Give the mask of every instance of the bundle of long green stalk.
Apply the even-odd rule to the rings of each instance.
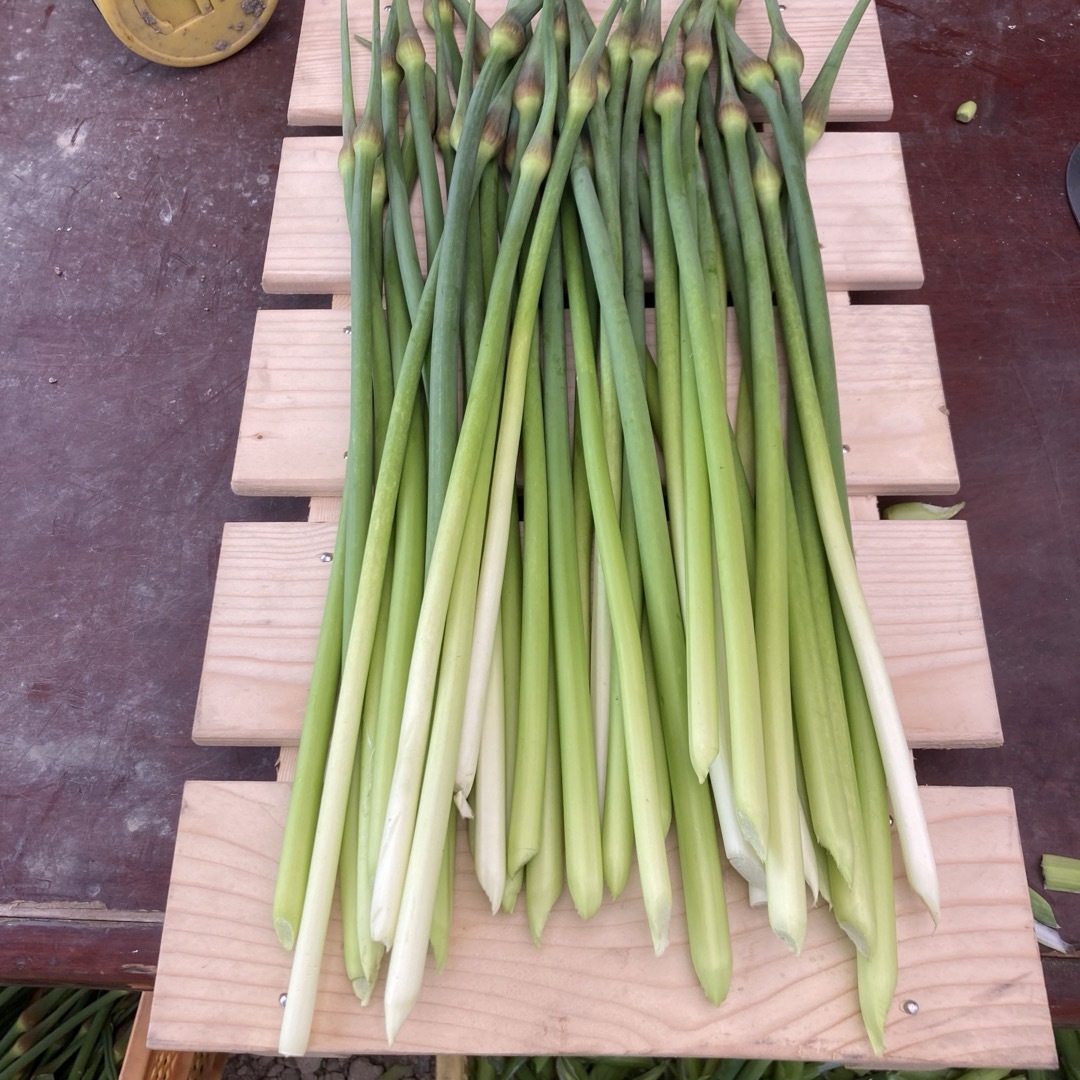
[[[508,216],[489,297],[489,305],[460,438],[449,479],[447,508],[435,526],[427,588],[423,595],[403,709],[400,740],[371,900],[371,934],[376,941],[396,944],[388,975],[386,1002],[390,1037],[415,996],[431,921],[435,881],[446,829],[432,827],[432,817],[446,821],[445,789],[461,723],[463,671],[457,654],[470,637],[482,528],[487,508],[486,477],[490,472],[497,412],[492,403],[502,379],[504,338],[521,245],[549,159],[557,87],[552,82],[536,132],[522,158],[522,179]],[[368,671],[379,628],[371,605],[357,600],[332,738],[346,750],[335,755],[332,743],[315,848],[330,848],[343,820],[349,784],[343,762],[355,754],[357,727],[355,709],[378,673]],[[447,209],[447,231],[469,208],[469,198],[454,198],[461,184],[471,196],[470,163],[481,149],[485,111],[506,61],[522,48],[525,12],[511,12],[492,30],[488,55],[472,95],[459,141]],[[302,921],[289,995],[281,1045],[289,1051],[306,1040],[313,994],[311,976],[320,959],[333,855],[309,881],[305,906],[318,899],[319,915]],[[549,223],[535,230],[510,344],[510,371],[520,384],[531,349],[537,297],[562,188],[549,181],[539,215]],[[385,567],[389,518],[380,514],[380,494],[397,488],[397,476],[388,472],[395,432],[391,415],[372,517],[375,526],[369,535],[359,586],[360,596],[372,596]],[[570,89],[570,126],[582,124],[595,96],[595,72],[603,39],[599,37]],[[420,373],[415,361],[426,348],[427,326],[419,333],[414,322],[393,409],[398,418],[412,403],[404,401],[405,368]],[[560,167],[564,184],[577,135],[564,138]],[[515,399],[509,392],[503,406],[502,427],[508,430],[507,402]],[[424,291],[429,296],[436,276],[434,264]],[[589,853],[579,861],[579,872],[588,874]],[[434,843],[412,844],[413,836],[436,838]],[[581,901],[588,908],[599,902],[599,895]],[[505,549],[506,529],[501,529],[498,542]],[[396,489],[382,500],[391,505]]]
[[[511,451],[495,457],[495,484],[512,486],[522,412],[527,406],[537,304],[566,182],[578,150],[578,137],[596,98],[596,73],[606,32],[618,8],[612,7],[570,78],[556,152],[550,157],[551,129],[558,86],[545,87],[546,104],[522,163],[523,175],[510,208],[489,303],[482,344],[448,489],[458,499],[474,490],[476,454],[465,455],[471,423],[490,402],[478,392],[482,376],[500,369],[508,306],[500,294],[503,282],[516,271],[522,232],[532,213],[540,180],[547,176],[521,278],[508,351],[500,428],[500,449],[510,445]],[[427,817],[444,812],[451,790],[461,718],[457,712],[433,727],[415,831],[395,929],[386,993],[387,1030],[392,1038],[419,991],[430,906],[433,857],[425,843]],[[569,651],[561,677],[559,665],[560,641],[555,637],[564,815],[568,884],[581,913],[590,915],[598,904],[598,811],[595,793],[595,770],[586,762],[591,739],[580,734],[580,722],[588,717],[588,709],[577,710],[583,686],[572,665],[582,658]],[[665,942],[669,894],[663,884],[645,886],[647,910],[658,948]],[[393,812],[388,817],[379,872],[387,866],[386,912],[395,905],[392,876],[397,874],[392,843]],[[448,495],[435,546],[434,566],[443,544],[448,552],[457,545],[458,531],[449,516],[455,503]],[[565,635],[582,626],[580,613],[554,603],[553,612]],[[659,856],[641,859],[643,873],[653,866],[667,870],[661,839]],[[564,573],[552,585],[557,589],[576,585],[577,575],[571,572],[569,586]],[[505,527],[495,529],[497,550],[505,549]],[[380,881],[377,873],[375,897],[380,898]],[[425,609],[434,590],[429,587],[424,602]],[[460,479],[460,493],[454,491],[456,479]],[[573,552],[572,538],[565,550]]]
[[[798,952],[811,896],[826,895],[858,950],[863,1015],[876,1048],[896,974],[885,775],[908,858],[921,844],[909,762],[855,573],[847,525],[827,305],[805,182],[796,53],[771,2],[779,96],[767,63],[747,56],[716,0],[686,1],[663,34],[656,0],[628,8],[610,47],[608,80],[601,65],[617,2],[596,28],[579,0],[519,0],[489,29],[468,9],[465,50],[458,52],[446,4],[432,14],[437,46],[433,75],[403,0],[396,1],[382,39],[376,10],[372,45],[382,60],[358,125],[346,82],[342,168],[352,243],[353,392],[346,490],[274,912],[280,937],[297,946],[280,1042],[284,1054],[305,1050],[335,883],[340,878],[348,974],[361,1000],[369,1000],[388,947],[384,1012],[391,1041],[418,996],[429,940],[441,967],[448,948],[457,809],[472,820],[473,864],[493,910],[512,907],[521,887],[534,940],[565,883],[583,918],[624,887],[635,854],[654,949],[666,947],[672,900],[664,838],[674,812],[693,966],[710,1000],[723,999],[732,973],[713,800],[728,860],[766,900],[773,929]],[[727,291],[731,290],[744,360],[738,431],[726,415]],[[783,180],[748,122],[734,78],[763,99],[775,132]],[[785,461],[773,302],[778,304],[794,402]],[[656,340],[649,354],[641,260],[643,221],[655,267]],[[424,278],[408,213],[414,164],[420,182],[429,270]],[[563,322],[564,281],[574,350],[577,404],[571,432]],[[397,101],[404,82],[411,113],[399,131]],[[523,534],[519,533],[518,460],[524,464]],[[445,203],[433,162],[436,147],[444,158]],[[719,59],[718,102],[705,72]],[[826,91],[818,90],[807,111],[820,118]],[[925,871],[915,887],[933,904]]]
[[[885,1012],[895,984],[895,941],[891,875],[887,856],[888,820],[881,772],[885,774],[911,883],[937,919],[936,873],[908,749],[854,563],[846,505],[832,346],[820,252],[806,185],[798,79],[802,56],[784,32],[777,4],[769,4],[775,36],[771,52],[781,90],[774,87],[774,70],[744,47],[726,20],[718,21],[719,40],[742,86],[762,102],[771,123],[782,167],[790,231],[786,242],[780,208],[780,176],[753,136],[754,185],[783,332],[795,409],[790,427],[793,499],[786,514],[791,540],[804,545],[804,560],[795,559],[790,603],[802,626],[797,635],[795,697],[799,741],[811,815],[818,840],[829,853],[831,891],[839,920],[859,948],[860,999],[870,1041],[881,1050]],[[724,55],[721,112],[733,96]],[[851,732],[833,722],[843,693]],[[762,256],[750,254],[742,216],[740,226],[748,271]],[[799,274],[793,276],[787,245],[794,247]],[[741,152],[728,140],[732,169]],[[818,652],[805,651],[804,644],[817,636]],[[816,663],[824,681],[812,678]],[[824,597],[831,590],[831,616]]]

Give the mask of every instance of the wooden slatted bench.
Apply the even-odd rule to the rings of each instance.
[[[257,320],[233,481],[238,493],[312,495],[309,522],[229,526],[225,531],[194,730],[199,742],[283,746],[281,783],[190,783],[185,791],[149,1037],[152,1045],[273,1053],[290,962],[273,935],[269,911],[289,788],[289,763],[299,730],[326,581],[342,479],[348,391],[346,322],[340,299],[330,311],[264,311]],[[897,135],[867,131],[827,134],[811,159],[811,183],[831,289],[857,553],[911,746],[997,746],[1001,733],[965,524],[880,521],[876,496],[949,494],[959,486],[930,320],[925,307],[846,306],[847,289],[919,287],[922,274]],[[462,835],[450,956],[442,974],[432,971],[394,1050],[462,1054],[646,1054],[866,1061],[872,1059],[857,1010],[853,950],[825,911],[814,910],[803,954],[796,958],[772,935],[763,912],[750,909],[742,881],[727,874],[735,972],[729,999],[717,1009],[707,1004],[696,985],[685,942],[677,859],[671,859],[676,908],[666,956],[654,958],[636,881],[588,923],[581,923],[565,896],[550,917],[541,950],[533,948],[523,913],[493,918],[476,883]],[[936,931],[896,867],[901,979],[885,1036],[890,1066],[999,1065],[1050,1067],[1056,1061],[1011,792],[995,788],[923,788],[941,878],[942,918]],[[349,283],[346,234],[335,162],[339,137],[286,140],[265,264],[265,290],[340,295]],[[293,124],[339,124],[337,0],[307,0],[289,116]],[[327,948],[311,1050],[326,1055],[386,1050],[381,1004],[360,1008],[343,973],[336,916]],[[880,38],[871,8],[836,86],[833,119],[872,121],[888,117],[892,106]],[[847,0],[790,0],[784,17],[805,50],[811,77],[847,13]],[[767,46],[764,15],[748,0],[739,27],[759,50]],[[370,59],[356,50],[357,98],[362,101]],[[354,28],[364,32],[366,3],[351,4]]]

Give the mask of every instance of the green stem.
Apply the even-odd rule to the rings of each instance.
[[[766,855],[766,883],[770,921],[775,932],[797,953],[801,948],[806,926],[804,872],[798,810],[794,732],[791,709],[788,608],[787,497],[788,482],[783,440],[774,314],[765,245],[757,209],[746,140],[748,128],[745,110],[734,94],[726,53],[722,53],[722,92],[719,110],[743,247],[749,297],[755,446],[756,542],[756,571],[754,600],[769,797],[769,837]]]
[[[494,640],[488,678],[488,689],[484,704],[480,749],[473,795],[473,811],[476,823],[474,861],[478,881],[490,901],[493,915],[501,906],[507,881],[506,774],[506,731],[502,637],[500,624]]]
[[[437,973],[442,971],[448,957],[452,923],[457,833],[459,816],[455,807],[450,806],[447,827],[444,841],[429,939],[434,957]]]
[[[645,137],[651,181],[656,351],[663,436],[661,442],[664,457],[670,534],[680,595],[684,608],[687,600],[685,580],[686,523],[685,472],[682,441],[681,308],[679,297],[678,265],[667,205],[661,153],[660,124],[650,103],[644,114]]]
[[[626,887],[633,860],[634,841],[629,769],[627,761],[626,740],[622,693],[617,669],[612,665],[606,752],[605,784],[603,796],[602,841],[603,873],[604,882],[612,898],[618,898]]]
[[[686,740],[686,669],[683,627],[662,493],[641,371],[637,365],[619,364],[615,369],[641,553],[646,605],[655,649],[664,731],[677,829],[692,962],[708,999],[717,1003],[725,997],[730,980],[731,958],[719,856],[708,791],[695,780]],[[604,325],[619,355],[634,356],[633,334],[595,188],[584,156],[577,154],[571,182],[597,285]]]
[[[566,872],[571,895],[580,916],[588,919],[598,910],[603,894],[603,863],[601,851],[600,811],[587,656],[576,567],[567,393],[562,261],[562,245],[557,231],[551,238],[542,291],[543,414],[547,474],[551,603],[560,732]],[[535,407],[540,408],[540,397],[534,397]]]
[[[652,737],[649,702],[639,628],[641,612],[635,602],[603,445],[601,408],[591,338],[580,332],[589,325],[579,240],[569,202],[563,214],[562,233],[567,252],[566,267],[575,350],[578,397],[596,537],[611,618],[621,705],[620,733],[625,750],[629,782],[629,797],[644,900],[656,954],[666,949],[671,907],[671,896]]]
[[[511,520],[507,540],[507,554],[500,608],[501,637],[503,660],[505,715],[505,774],[506,778],[505,811],[507,826],[507,883],[502,900],[503,910],[512,912],[523,881],[521,871],[513,872],[509,871],[509,825],[512,814],[514,783],[518,757],[522,633],[523,575],[519,518],[516,498],[511,509]]]
[[[402,73],[394,55],[397,41],[397,25],[396,8],[391,8],[387,22],[386,32],[383,38],[380,63],[382,118],[384,141],[383,151],[391,219],[394,227],[394,241],[411,318],[416,320],[424,283],[411,218],[409,187],[400,139],[397,106]],[[416,143],[410,138],[410,147]]]
[[[688,318],[685,301],[682,307],[684,349],[682,365],[682,441],[685,483],[686,512],[684,565],[685,583],[684,615],[687,640],[688,721],[690,756],[699,780],[704,780],[720,749],[718,685],[716,674],[716,625],[713,601],[713,533],[709,502],[708,476],[698,390],[689,338]]]
[[[357,786],[356,819],[352,841],[343,841],[342,865],[340,870],[343,919],[352,910],[356,925],[356,942],[360,963],[359,973],[351,976],[354,990],[363,1003],[367,1003],[373,991],[384,951],[383,945],[373,940],[371,932],[371,905],[374,857],[381,834],[383,804],[376,804],[374,799],[377,741],[382,723],[380,711],[384,686],[394,678],[401,679],[401,659],[388,652],[391,644],[389,633],[393,618],[392,597],[398,551],[392,552],[389,572],[385,577],[378,622],[372,655],[372,670],[365,693],[357,758],[358,772],[354,775]],[[354,899],[351,905],[346,902],[346,881],[350,874],[355,876]],[[350,829],[347,815],[345,834],[347,838]]]
[[[481,566],[474,640],[469,662],[469,678],[466,703],[466,720],[459,749],[455,785],[457,802],[463,813],[467,813],[465,802],[472,789],[480,743],[480,719],[486,694],[498,612],[500,607],[507,550],[506,535],[512,516],[511,510],[516,494],[516,467],[520,434],[523,373],[527,370],[536,314],[523,312],[520,330],[515,322],[513,343],[514,359],[508,361],[507,382],[515,370],[517,380],[513,387],[503,387],[510,410],[501,422],[493,482],[494,502],[485,536],[483,561]],[[543,104],[530,138],[547,139],[552,125],[557,79],[552,29],[546,17],[538,37],[544,42]],[[513,196],[516,204],[525,161],[523,155],[517,167]],[[524,237],[531,254],[532,242],[528,228]],[[507,310],[513,305],[508,295],[505,302]],[[488,225],[494,235],[494,222],[487,220]],[[511,873],[519,868],[511,864]]]
[[[557,716],[555,701],[549,702],[550,594],[548,539],[548,508],[543,424],[534,416],[527,416],[523,426],[524,520],[522,609],[520,651],[520,685],[517,746],[508,845],[508,871],[513,875],[538,855],[550,811],[545,804],[551,781],[546,776],[544,763],[549,758],[549,714]],[[561,786],[560,780],[559,838],[559,890],[562,886]],[[525,888],[530,888],[528,870]],[[552,679],[554,661],[551,657]]]
[[[418,629],[403,731],[417,732],[411,754],[398,755],[402,781],[398,803],[392,799],[376,882],[373,930],[383,940],[392,920],[396,895],[401,895],[401,916],[397,924],[387,984],[387,1032],[392,1038],[418,994],[424,955],[417,945],[417,930],[430,924],[432,893],[429,873],[430,820],[446,785],[452,790],[460,733],[460,714],[448,715],[445,725],[431,725],[432,734],[439,736],[439,754],[428,753],[429,768],[415,815],[416,771],[422,754],[435,676],[429,661],[441,642],[447,602],[445,582],[456,562],[461,543],[463,504],[474,500],[490,460],[481,453],[482,424],[497,413],[492,404],[503,357],[495,346],[478,362],[434,550]],[[540,180],[551,161],[521,282],[508,358],[499,440],[510,439],[516,448],[521,424],[510,415],[520,399],[510,387],[520,385],[522,362],[529,353],[540,287],[552,232],[576,140],[561,138],[553,162],[550,155],[550,128],[540,128],[524,155],[535,160],[528,184],[523,176],[511,217],[523,206],[529,217]],[[597,65],[603,41],[615,13],[614,5],[570,83],[567,122],[580,128],[595,99]],[[488,310],[500,313],[485,326],[485,341],[501,344],[508,303],[492,300]],[[504,238],[493,292],[502,285],[502,267],[515,268],[521,241]],[[423,844],[413,844],[408,857],[409,883],[400,891],[402,859],[417,821],[429,826],[415,831]],[[497,531],[503,553],[506,522]],[[381,931],[376,931],[375,919],[382,919]]]
[[[815,613],[809,573],[800,539],[794,498],[790,487],[786,493],[789,572],[791,576],[793,695],[810,812],[815,832],[850,887],[856,880],[856,855],[861,847],[854,836],[858,832],[860,811],[847,733],[836,722],[836,708],[842,700],[826,680],[836,669],[832,662],[836,653],[822,650],[821,640],[833,628],[827,617],[828,596],[818,591],[819,613]],[[786,265],[786,248],[779,201],[780,178],[759,146],[755,166],[755,185],[774,283],[781,279],[775,288],[785,343],[789,353],[805,349],[800,312]],[[792,445],[799,486],[802,475],[801,433],[797,416],[793,416]],[[862,926],[850,921],[856,912],[846,913],[848,926],[865,949],[871,915],[867,903]]]
[[[438,523],[416,633],[403,712],[401,738],[377,873],[373,919],[383,919],[375,934],[380,940],[392,940],[420,794],[424,751],[431,728],[431,709],[438,674],[433,658],[440,655],[463,534],[477,480],[488,483],[490,463],[483,455],[489,421],[502,375],[503,359],[502,345],[509,314],[509,300],[521,245],[549,159],[547,147],[538,145],[528,164],[528,177],[519,188],[500,254],[477,364],[449,484],[444,514]],[[505,554],[505,526],[500,536]]]
[[[539,946],[545,924],[552,908],[562,892],[564,880],[562,801],[557,701],[555,689],[554,650],[550,645],[542,650],[548,658],[547,691],[540,697],[546,704],[547,735],[544,762],[544,784],[540,838],[537,850],[525,867],[526,910],[531,935],[535,944]]]
[[[411,656],[423,589],[426,484],[423,421],[419,410],[413,410],[408,429],[394,529],[394,554],[391,575],[391,595],[386,650],[375,729],[370,803],[367,873],[374,876],[400,734],[400,724]],[[405,294],[394,246],[384,248],[384,272],[392,358],[395,376],[400,383],[409,334]]]
[[[440,242],[443,226],[443,207],[431,133],[432,128],[428,112],[425,86],[427,65],[425,51],[413,20],[408,0],[395,0],[394,10],[399,24],[399,36],[396,55],[398,63],[403,71],[414,135],[419,171],[424,221],[426,248],[429,259]]]
[[[323,780],[333,724],[341,666],[344,565],[344,527],[339,520],[303,722],[278,866],[272,910],[273,925],[279,941],[287,951],[294,946],[301,921],[323,788]]]
[[[310,865],[318,866],[318,874],[308,874],[303,903],[310,915],[299,924],[279,1046],[282,1055],[301,1056],[307,1046],[338,865],[349,778],[359,730],[360,712],[368,676],[383,579],[385,574],[396,505],[411,420],[432,326],[442,246],[432,263],[402,363],[377,480],[359,584],[357,608],[344,657],[314,835]]]
[[[750,329],[749,304],[741,239],[732,195],[727,163],[716,115],[713,92],[708,80],[703,80],[698,101],[698,124],[716,223],[719,233],[727,284],[731,294],[741,358],[735,425],[735,439],[745,475],[751,482],[754,474],[753,442],[754,438],[751,396]]]
[[[618,148],[621,223],[624,239],[622,247],[624,291],[640,357],[644,360],[646,350],[644,310],[644,279],[637,174],[640,157],[640,128],[647,82],[660,51],[660,31],[661,5],[659,0],[647,0],[640,24],[634,37],[630,55],[632,64]]]
[[[845,683],[847,710],[859,788],[868,857],[868,877],[873,906],[874,939],[870,956],[856,952],[858,995],[865,1029],[876,1053],[883,1053],[885,1024],[895,991],[898,975],[898,961],[892,857],[893,844],[889,821],[889,806],[886,779],[869,704],[858,680]],[[850,638],[844,633],[839,639],[842,669],[859,671]]]
[[[351,776],[339,864],[339,888],[342,911],[342,946],[346,976],[355,990],[364,983],[360,941],[360,928],[357,916],[360,866],[359,841],[361,791],[361,766],[360,757],[363,751],[358,749]]]
[[[463,281],[455,266],[454,272],[440,275],[436,292],[436,316],[431,339],[429,411],[428,536],[428,566],[432,563],[442,510],[447,494],[458,438],[457,355]],[[521,0],[506,11],[491,30],[487,57],[474,86],[457,148],[457,161],[448,193],[444,222],[444,241],[450,252],[462,253],[473,193],[475,169],[489,105],[510,62],[525,46],[525,26],[539,8],[541,0]]]
[[[396,898],[381,887],[385,864],[391,867],[391,885],[398,851],[393,849],[395,801],[393,788],[372,900],[372,936],[386,944],[392,933],[392,945],[384,995],[387,1040],[391,1044],[419,994],[443,861],[446,815],[452,807],[454,772],[463,715],[467,670],[461,659],[471,643],[484,524],[490,487],[490,461],[497,431],[497,411],[490,408],[480,454],[481,465],[470,493],[463,495],[469,506],[459,537],[460,551],[450,593],[438,669],[438,690],[430,723],[430,735],[417,806],[413,812],[416,832],[407,848],[407,862],[397,911],[390,906]],[[417,664],[415,651],[405,703],[407,717]],[[426,692],[426,672],[435,666],[430,659],[437,651],[420,654]],[[395,787],[401,764],[411,769],[411,762],[400,754],[395,771]],[[424,604],[416,640],[422,639]],[[496,799],[501,806],[503,794],[500,789]],[[501,883],[494,905],[501,899]]]
[[[656,764],[659,804],[662,831],[666,838],[670,830],[673,811],[671,785],[665,742],[653,648],[647,618],[642,618],[642,648],[647,688],[652,735],[652,751]]]
[[[607,51],[609,62],[610,88],[605,103],[605,111],[609,129],[609,142],[615,161],[621,160],[622,150],[622,124],[625,108],[630,70],[632,45],[640,23],[642,11],[641,0],[633,0],[624,6],[618,25],[609,38]]]
[[[680,144],[680,120],[683,96],[677,70],[671,70],[661,86],[659,75],[653,103],[661,121],[664,179],[680,274],[680,285],[688,306],[692,348],[704,433],[723,607],[732,739],[733,773],[737,806],[744,832],[762,858],[770,834],[763,734],[761,688],[745,542],[742,529],[738,487],[721,374],[722,343],[714,342],[706,288],[699,255],[697,237],[692,227]]]
[[[808,350],[788,359],[792,388],[799,417],[818,516],[836,592],[851,639],[873,717],[908,878],[936,922],[940,908],[938,878],[912,760],[884,660],[859,579],[851,544],[829,313],[820,253],[799,146],[795,142],[771,81],[768,65],[751,53],[729,29],[729,45],[740,82],[761,101],[774,128],[798,242],[807,317]],[[774,267],[774,285],[781,288]]]
[[[373,228],[372,195],[376,160],[382,152],[381,79],[370,79],[364,115],[353,135],[354,170],[351,199],[346,191],[350,233],[350,311],[351,315],[350,418],[345,483],[346,496],[342,503],[345,572],[342,632],[347,641],[354,613],[363,551],[370,517],[374,468],[373,366],[375,347],[375,322],[372,298],[375,288],[375,234],[381,236],[381,228]],[[376,52],[381,38],[378,13],[374,14],[373,41]]]
[[[593,526],[588,493],[586,470],[578,409],[575,402],[574,438],[573,453],[573,485],[579,590],[582,600],[583,627],[588,641],[592,617],[590,597],[590,586]]]
[[[568,110],[537,213],[525,266],[522,272],[504,379],[502,409],[485,546],[485,556],[481,574],[479,613],[491,623],[501,589],[505,555],[505,538],[515,486],[528,363],[545,265],[574,148],[596,97],[596,72],[603,42],[601,34],[597,35],[571,80],[568,93]],[[546,91],[543,118],[532,141],[541,140],[550,156],[550,124],[558,83],[546,78]],[[458,790],[468,790],[471,753],[458,762]],[[508,300],[490,302],[489,309],[505,320],[510,306]],[[499,260],[501,265],[504,252],[519,250],[504,238]],[[481,664],[491,650],[473,648]],[[531,143],[521,164],[524,170],[529,156],[535,154]],[[604,19],[609,27],[616,10],[614,4]],[[492,334],[492,347],[502,342]],[[519,199],[525,189],[519,184]],[[481,640],[491,640],[487,631]]]

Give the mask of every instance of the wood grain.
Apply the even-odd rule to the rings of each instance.
[[[195,742],[226,745],[287,745],[298,741],[329,569],[319,554],[332,550],[335,527],[330,523],[247,523],[225,527],[193,733]],[[857,521],[854,527],[860,569],[911,746],[921,747],[991,746],[1001,744],[1001,734],[966,526],[963,522],[909,522]]]
[[[321,559],[333,552],[336,527],[332,524],[275,522],[256,525],[253,529],[225,525],[192,735],[197,743],[276,746],[298,742],[330,566]]]
[[[833,290],[900,289],[920,287],[923,275],[907,190],[899,134],[884,132],[828,132],[808,160],[808,176],[828,286]],[[349,280],[348,240],[337,164],[340,136],[284,139],[263,274],[263,287],[269,293],[346,294]]]
[[[339,0],[306,0],[288,112],[290,125],[341,126]],[[893,105],[876,11],[871,5],[854,36],[838,76],[832,97],[830,119],[837,121],[887,120],[891,115]],[[785,12],[786,25],[804,51],[806,65],[803,83],[809,88],[851,8],[850,0],[817,0],[813,3],[788,1]],[[736,27],[750,46],[764,56],[769,45],[769,30],[763,4],[746,4],[738,12]],[[370,53],[359,46],[353,50],[354,91],[358,107],[363,107],[371,68]],[[351,0],[349,7],[350,29],[367,37],[371,27],[371,6],[368,0]],[[477,10],[490,23],[505,9],[500,0],[479,0]],[[417,16],[417,23],[429,57],[434,55],[433,40],[425,24]],[[605,5],[597,0],[588,0],[587,6],[598,17]],[[664,0],[664,26],[676,6],[669,0]]]
[[[726,874],[735,972],[727,1002],[715,1009],[701,995],[689,962],[677,859],[671,859],[675,904],[670,947],[661,959],[653,956],[635,874],[620,900],[606,903],[594,920],[582,924],[564,895],[552,913],[539,951],[532,945],[523,914],[493,917],[473,877],[467,844],[460,840],[450,956],[441,975],[430,965],[422,995],[393,1048],[404,1053],[507,1054],[639,1054],[866,1061],[872,1057],[858,1016],[852,950],[824,909],[812,911],[804,951],[796,958],[770,932],[763,911],[749,909],[741,882]],[[1011,793],[1006,788],[922,789],[941,877],[942,915],[937,931],[896,870],[900,980],[885,1034],[889,1064],[919,1067],[942,1065],[1049,1067],[1056,1059],[1028,900]],[[274,1053],[290,959],[273,937],[269,912],[289,785],[202,782],[186,785],[150,1031],[151,1046]],[[386,1049],[380,1002],[361,1010],[343,974],[337,917],[331,925],[311,1046],[312,1054],[334,1055]],[[907,1015],[899,1006],[909,1000],[919,1003],[917,1016]]]
[[[839,381],[849,489],[855,494],[952,494],[959,485],[929,311],[921,306],[837,306],[832,311]],[[340,495],[344,474],[344,449],[347,441],[349,340],[347,314],[331,310],[265,310],[257,317],[232,479],[234,492],[252,495]],[[731,408],[738,381],[739,354],[734,329],[729,323]],[[647,336],[652,340],[652,311],[648,313]]]
[[[877,497],[872,495],[855,495],[848,498],[849,514],[852,521],[877,521],[881,518]]]
[[[966,522],[953,520],[942,522],[852,522],[855,550],[868,601],[911,746],[921,747],[998,746],[1003,740]]]

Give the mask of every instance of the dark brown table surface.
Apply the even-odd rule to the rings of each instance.
[[[262,295],[259,283],[302,5],[282,0],[265,34],[240,55],[212,67],[185,71],[157,68],[121,48],[89,0],[0,3],[0,509],[0,981],[149,986],[153,979],[182,785],[195,778],[271,779],[273,751],[196,748],[189,737],[223,522],[302,519],[305,501],[236,498],[229,481],[255,310],[294,302]],[[1008,785],[1014,789],[1030,881],[1039,883],[1038,858],[1046,850],[1080,856],[1080,571],[1080,233],[1064,199],[1064,163],[1080,135],[1080,29],[1058,0],[1011,4],[981,0],[878,0],[903,149],[927,279],[920,292],[861,296],[860,301],[927,304],[932,311],[1006,740],[1003,749],[918,754],[919,777],[933,784]],[[1080,1024],[1080,960],[1047,960],[1048,986],[1056,1019]],[[1080,939],[1080,897],[1054,897],[1067,936]],[[978,118],[965,127],[951,118],[958,103],[976,99]]]

